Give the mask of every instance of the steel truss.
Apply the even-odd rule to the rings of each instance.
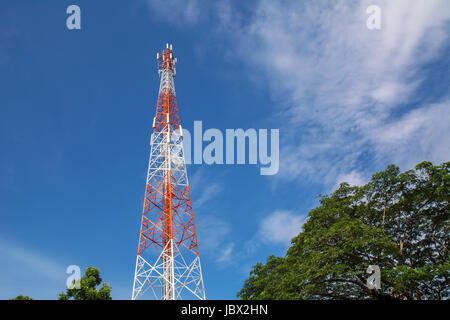
[[[160,84],[156,114],[153,123],[153,131],[150,142],[151,149],[148,168],[142,217],[132,296],[133,300],[143,297],[149,292],[153,298],[166,300],[183,299],[206,299],[192,208],[184,155],[182,128],[179,122],[178,110],[176,100],[174,82],[176,59],[173,58],[172,47],[168,45],[162,53],[157,55]]]

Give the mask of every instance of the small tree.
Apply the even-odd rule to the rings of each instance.
[[[17,297],[9,299],[10,300],[34,300],[31,297],[22,295],[18,295]]]
[[[78,300],[111,300],[111,285],[103,283],[103,285],[98,289],[95,288],[102,283],[102,279],[100,275],[99,269],[94,267],[88,267],[84,274],[79,281],[79,289],[75,288],[67,288],[65,294],[64,292],[59,295],[59,300],[71,300],[69,299]],[[73,283],[75,286],[75,279]]]

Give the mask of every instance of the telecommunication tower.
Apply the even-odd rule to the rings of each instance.
[[[156,111],[156,115],[153,120],[153,131],[150,142],[151,147],[137,254],[132,296],[133,300],[144,297],[149,294],[156,299],[170,300],[185,299],[206,299],[202,275],[200,259],[184,156],[182,140],[183,136],[179,118],[174,83],[176,58],[173,57],[172,45],[167,45],[161,54],[157,54],[158,73],[160,77],[160,86]]]

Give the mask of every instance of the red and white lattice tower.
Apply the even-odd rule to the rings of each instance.
[[[133,300],[143,297],[147,294],[152,294],[153,298],[166,300],[185,299],[206,299],[198,248],[182,141],[183,137],[178,112],[174,85],[175,67],[177,59],[173,57],[172,45],[167,45],[161,54],[157,53],[158,71],[160,78],[160,85],[156,113],[153,123],[153,130],[150,143],[151,148],[140,231],[132,296]]]

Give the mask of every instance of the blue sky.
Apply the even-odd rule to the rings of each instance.
[[[308,210],[317,205],[316,194],[330,192],[342,180],[356,185],[368,181],[372,173],[393,162],[405,170],[424,159],[438,163],[450,160],[449,34],[450,6],[448,1],[292,1],[126,1],[0,0],[0,299],[26,294],[38,299],[54,299],[65,286],[67,265],[98,266],[105,281],[112,285],[113,299],[130,299],[149,148],[149,141],[159,85],[155,56],[168,42],[173,44],[178,63],[175,83],[182,126],[192,132],[194,120],[201,120],[204,128],[269,128],[280,129],[280,170],[276,176],[260,176],[258,165],[189,165],[188,169],[207,297],[211,299],[234,299],[252,265],[271,254],[284,255],[290,238],[299,232]],[[66,9],[72,3],[81,7],[82,30],[67,30]],[[366,8],[372,4],[379,5],[382,11],[382,30],[368,30]]]

